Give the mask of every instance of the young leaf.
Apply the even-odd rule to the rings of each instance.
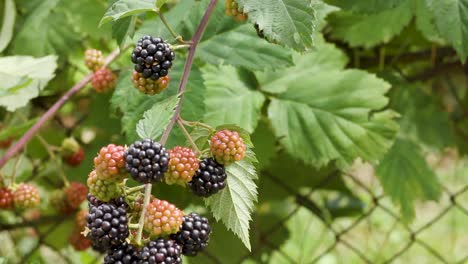
[[[206,89],[206,96],[205,100],[206,110],[203,120],[213,126],[224,124],[236,124],[252,133],[256,126],[260,115],[260,111],[265,99],[262,93],[249,89],[244,82],[240,80],[239,75],[235,68],[231,66],[221,66],[217,67],[209,65],[202,69],[204,82]],[[220,109],[226,109],[221,112]]]
[[[465,61],[468,55],[468,1],[464,0],[443,1],[435,0],[427,0],[428,5],[434,16],[436,24],[440,34],[449,42],[450,42],[457,52],[460,59],[463,63]]]
[[[137,125],[136,130],[138,134],[142,139],[146,138],[150,138],[156,140],[161,136],[164,131],[165,127],[169,124],[170,120],[173,115],[178,102],[178,96],[172,96],[162,101],[157,103],[150,109],[144,113],[143,118]]]
[[[361,46],[368,48],[378,44],[387,42],[393,37],[400,33],[410,22],[413,15],[412,1],[406,0],[397,7],[396,8],[369,15],[365,15],[348,12],[339,12],[332,14],[329,18],[330,26],[333,28],[332,35],[336,38],[342,39],[354,47]]]
[[[206,199],[205,200],[205,204],[209,206],[214,216],[217,221],[222,220],[228,229],[233,231],[242,241],[247,248],[251,251],[251,246],[249,237],[250,221],[253,219],[251,215],[254,208],[254,204],[257,200],[257,187],[254,181],[257,179],[255,168],[251,161],[247,157],[242,160],[234,163],[226,167],[227,179],[227,187],[220,192]]]
[[[14,26],[16,13],[16,9],[15,4],[13,0],[6,0],[5,3],[3,19],[2,24],[0,31],[0,52],[1,52],[6,48],[10,41],[12,39]]]
[[[295,0],[237,0],[242,10],[248,14],[249,19],[254,23],[259,25],[259,29],[263,31],[264,35],[270,40],[287,46],[299,51],[304,51],[312,47],[313,42],[312,37],[315,27],[315,20],[314,11],[312,8],[311,1]]]
[[[57,56],[48,56],[40,58],[35,58],[27,56],[12,56],[0,58],[0,105],[6,107],[8,111],[13,111],[18,108],[24,106],[32,99],[38,96],[40,92],[55,75],[54,73],[57,66]]]
[[[426,161],[415,144],[410,141],[402,139],[398,139],[391,148],[377,167],[376,172],[386,194],[389,195],[396,204],[400,205],[403,218],[407,223],[414,218],[414,201],[418,199],[429,200],[438,200],[441,193],[441,186],[433,170],[427,165]]]
[[[390,88],[389,84],[371,74],[358,70],[343,70],[330,67],[320,68],[320,63],[315,66],[315,70],[308,74],[295,74],[303,69],[306,63],[297,63],[301,66],[284,69],[281,76],[285,80],[277,80],[272,84],[268,84],[265,88],[283,92],[272,99],[268,110],[268,114],[277,138],[291,155],[311,165],[324,165],[335,159],[339,167],[348,166],[355,158],[360,157],[369,161],[377,161],[391,145],[398,127],[393,118],[397,115],[390,111],[378,112],[389,102],[385,94]],[[312,60],[314,53],[301,56],[300,60],[308,61],[312,68],[316,62]],[[332,48],[327,52],[333,52]]]
[[[156,9],[156,0],[119,0],[111,5],[109,9],[107,10],[99,24],[100,26],[109,22],[124,18],[133,15],[149,11],[152,11]],[[160,2],[162,1],[157,1]]]

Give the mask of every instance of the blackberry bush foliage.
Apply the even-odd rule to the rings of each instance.
[[[171,49],[168,43],[164,42],[163,38],[144,35],[137,43],[132,53],[131,58],[132,62],[135,64],[134,69],[137,73],[140,73],[142,77],[156,81],[160,78],[167,76],[175,58],[175,53]]]

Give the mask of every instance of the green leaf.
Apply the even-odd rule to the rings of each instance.
[[[36,58],[25,56],[11,56],[0,58],[0,105],[6,107],[8,111],[13,111],[16,109],[26,105],[30,100],[38,96],[40,91],[44,88],[49,81],[55,76],[54,72],[57,66],[57,56],[49,56],[40,58]]]
[[[169,124],[170,120],[174,113],[178,102],[178,96],[172,96],[160,102],[158,102],[149,110],[144,113],[143,119],[138,122],[136,129],[138,134],[142,139],[146,138],[150,138],[154,140],[158,139],[164,131],[165,127]]]
[[[111,5],[104,15],[99,25],[103,25],[103,24],[130,16],[145,12],[152,11],[156,10],[156,0],[119,0]],[[158,0],[157,2],[163,2]]]
[[[0,130],[0,141],[6,140],[10,138],[17,137],[18,137],[24,134],[31,126],[35,124],[38,119],[39,118],[34,118],[36,119],[29,120],[26,122],[16,125],[10,125]]]
[[[3,18],[2,24],[0,32],[0,52],[2,52],[8,45],[12,38],[15,21],[16,13],[16,9],[15,4],[13,0],[5,0],[5,2]]]
[[[135,16],[131,16],[118,20],[112,24],[112,33],[113,39],[114,37],[122,50],[125,45],[127,40],[132,38],[134,34],[135,29],[135,25],[137,17]]]
[[[221,66],[217,67],[208,65],[202,69],[204,83],[206,87],[206,96],[205,100],[206,110],[204,117],[205,122],[213,126],[225,124],[235,124],[245,129],[250,133],[254,131],[260,116],[260,110],[266,98],[258,91],[250,90],[245,83],[240,80],[239,74],[233,66]],[[221,112],[220,109],[227,109]]]
[[[389,101],[384,94],[391,88],[389,84],[373,75],[359,70],[342,70],[338,68],[333,69],[333,63],[329,62],[322,68],[311,59],[315,57],[314,52],[301,57],[305,61],[309,60],[309,64],[299,62],[297,66],[282,71],[282,75],[285,80],[276,80],[272,83],[266,83],[267,90],[282,91],[272,99],[268,110],[268,114],[277,138],[291,155],[311,165],[321,166],[335,160],[340,167],[348,166],[355,158],[359,157],[372,162],[379,160],[391,145],[398,127],[393,119],[397,115],[390,111],[381,111]],[[308,74],[300,72],[309,65],[314,69]],[[329,52],[334,53],[333,49],[319,49],[315,52],[322,53]],[[261,89],[265,89],[261,81]]]
[[[416,20],[416,24],[415,22],[417,28],[423,35],[427,40],[441,44],[445,42],[438,31],[435,23],[433,14],[429,9],[426,0],[416,0],[416,4],[417,6],[415,12]]]
[[[418,199],[427,200],[438,200],[441,193],[441,186],[433,170],[427,164],[425,159],[416,145],[410,141],[402,139],[398,139],[379,164],[376,169],[376,173],[381,183],[386,194],[390,196],[394,202],[400,206],[403,219],[407,222],[411,221],[414,217],[414,201]]]
[[[404,0],[398,7],[369,15],[350,13],[352,12],[337,12],[329,16],[330,25],[333,29],[332,33],[333,37],[342,39],[348,43],[353,47],[362,46],[369,48],[381,43],[386,43],[401,32],[405,26],[409,24],[413,15],[413,10],[412,1],[408,0]]]
[[[468,1],[464,0],[438,1],[440,0],[426,0],[431,11],[432,11],[438,30],[442,37],[446,39],[456,50],[461,61],[464,62],[468,55]]]
[[[280,46],[270,44],[257,36],[254,29],[249,25],[243,25],[232,30],[221,33],[207,40],[200,43],[197,56],[208,63],[213,64],[225,63],[236,66],[241,66],[251,70],[256,70],[268,68],[277,68],[283,66],[288,66],[292,65],[291,53]]]
[[[214,216],[217,221],[222,220],[228,229],[233,231],[242,241],[247,248],[251,251],[251,246],[249,237],[250,221],[253,219],[251,215],[254,209],[254,204],[257,200],[257,187],[254,181],[258,178],[256,173],[255,168],[250,159],[246,157],[242,160],[234,163],[226,167],[227,179],[227,187],[222,191],[210,197],[205,199],[205,203],[211,210]]]
[[[388,9],[392,9],[398,7],[402,3],[407,0],[325,0],[328,4],[334,5],[342,9],[351,11],[359,13],[376,13],[381,12]]]
[[[259,25],[259,29],[262,30],[267,39],[292,48],[299,51],[304,51],[312,47],[313,43],[312,37],[315,27],[315,18],[313,9],[310,1],[296,0],[236,0],[252,22]]]

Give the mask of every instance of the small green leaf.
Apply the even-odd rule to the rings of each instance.
[[[129,16],[134,15],[145,12],[152,11],[156,10],[156,0],[119,0],[111,5],[111,7],[107,10],[99,24],[100,26],[109,22],[124,18]],[[163,2],[162,0],[157,2]]]
[[[203,120],[213,126],[224,124],[235,124],[245,129],[250,133],[254,131],[260,116],[260,110],[266,98],[258,91],[250,90],[243,81],[241,81],[238,73],[234,67],[230,66],[223,66],[217,67],[209,65],[202,69],[204,82],[206,89],[206,96],[205,100],[206,110]],[[224,108],[227,111],[219,111]]]
[[[446,39],[456,50],[461,61],[464,62],[468,55],[468,1],[464,0],[453,0],[449,1],[431,0],[426,0],[431,11],[432,11],[438,30],[442,37]]]
[[[150,138],[155,140],[159,138],[162,134],[164,130],[169,123],[171,118],[173,115],[178,102],[178,96],[172,96],[160,102],[158,102],[150,109],[143,114],[143,119],[139,121],[137,125],[136,130],[138,134],[142,139],[146,138]]]
[[[250,221],[253,219],[251,215],[254,209],[254,204],[257,200],[257,187],[254,181],[258,178],[254,166],[248,158],[244,158],[243,160],[234,163],[226,167],[227,179],[227,187],[220,192],[204,200],[206,204],[210,208],[214,216],[217,221],[222,220],[228,229],[233,231],[242,241],[247,248],[251,251],[251,246],[249,237]]]
[[[402,139],[398,139],[382,160],[376,169],[376,173],[381,183],[386,194],[390,196],[394,202],[400,206],[403,219],[407,222],[411,221],[415,216],[413,203],[418,199],[427,200],[438,200],[441,193],[441,186],[433,170],[428,165],[425,159],[416,145],[410,141]]]
[[[121,49],[124,47],[127,40],[133,38],[133,37],[135,30],[135,25],[137,17],[135,16],[131,16],[118,20],[112,24],[112,36],[115,38]]]
[[[16,12],[15,2],[12,0],[5,0],[4,13],[2,24],[0,32],[0,52],[2,52],[8,45],[11,40],[13,35],[13,31],[15,22]]]
[[[304,51],[312,47],[313,42],[312,39],[316,23],[313,9],[310,1],[296,0],[237,0],[242,10],[248,14],[249,19],[254,23],[259,25],[260,30],[263,30],[264,35],[270,40],[289,47],[299,51]]]

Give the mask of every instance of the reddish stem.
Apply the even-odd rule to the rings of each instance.
[[[11,146],[5,154],[0,160],[0,169],[16,154],[23,149],[23,148],[39,130],[49,119],[55,115],[55,114],[71,97],[82,89],[92,79],[93,73],[88,73],[81,81],[76,84],[66,93],[37,121],[15,144]],[[107,57],[105,62],[104,67],[108,66],[120,53],[118,48]]]
[[[172,117],[161,138],[160,143],[165,144],[167,140],[174,125],[179,117],[180,112],[182,103],[183,96],[188,80],[197,47],[200,41],[204,31],[208,23],[209,18],[217,3],[217,0],[211,0],[199,25],[192,39],[192,43],[190,47],[186,63],[184,69],[183,73],[178,90],[178,94],[180,94],[179,100],[175,111]]]

